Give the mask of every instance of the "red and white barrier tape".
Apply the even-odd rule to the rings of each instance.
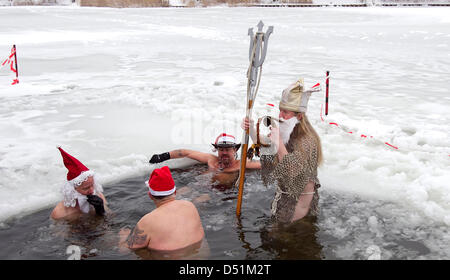
[[[351,131],[345,131],[338,123],[334,122],[330,122],[327,124],[332,125],[340,128],[345,132],[351,134],[355,134]],[[391,144],[387,142],[384,142],[384,144],[396,150],[400,150],[399,149],[398,147]],[[324,122],[325,122],[324,117],[323,119],[322,113],[323,105],[321,105],[321,109],[320,113],[321,121]],[[362,134],[359,136],[362,138],[368,138],[366,137],[374,138],[373,136],[369,136]],[[448,156],[450,157],[450,153]]]
[[[340,128],[345,132],[350,134],[354,134],[354,132],[350,131],[345,131],[338,123],[334,122],[330,122],[327,124],[332,125],[333,125]],[[399,148],[398,147],[391,144],[387,142],[384,142],[386,145],[397,150],[399,150]],[[325,122],[325,121],[322,115],[323,105],[322,103],[321,108],[320,115],[322,123],[323,122]],[[361,134],[360,137],[362,138],[366,138],[368,137],[373,138],[373,136],[368,136],[364,134]]]
[[[328,105],[328,88],[329,80],[328,80],[330,76],[329,73],[329,71],[327,71],[327,74],[325,78],[327,87],[326,104],[326,115],[328,112],[327,113]],[[332,125],[333,125],[340,128],[345,132],[350,134],[354,134],[353,133],[352,131],[345,131],[338,123],[334,122],[330,122],[327,124]],[[399,150],[399,148],[387,142],[384,142],[384,144],[394,149]],[[322,103],[320,113],[320,117],[322,122],[326,122],[325,121],[322,115],[323,108],[323,104]],[[366,138],[368,137],[373,138],[373,136],[369,136],[362,134],[359,136],[362,138]],[[314,86],[315,87],[320,84],[319,83]],[[450,157],[450,153],[448,156]]]

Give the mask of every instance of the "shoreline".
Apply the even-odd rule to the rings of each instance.
[[[184,5],[171,5],[170,2],[164,1],[151,1],[140,4],[139,3],[105,2],[87,2],[85,3],[81,0],[76,0],[78,1],[68,4],[55,3],[45,2],[32,4],[28,1],[20,2],[11,1],[10,5],[6,5],[6,1],[0,2],[0,6],[6,7],[17,6],[66,6],[89,7],[116,8],[196,8],[219,7],[236,8],[249,7],[272,8],[284,7],[287,8],[303,8],[338,7],[441,7],[450,6],[450,1],[442,3],[441,1],[422,3],[412,2],[390,2],[376,3],[372,2],[368,3],[347,3],[314,3],[311,1],[305,1],[301,3],[231,3],[222,3],[196,4],[192,5],[188,4]]]

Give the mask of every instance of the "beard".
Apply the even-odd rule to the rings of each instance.
[[[219,167],[220,169],[224,169],[230,167],[232,162],[231,158],[227,155],[224,155],[219,158]]]
[[[290,136],[295,127],[297,123],[299,123],[298,119],[295,117],[293,117],[287,120],[281,119],[280,120],[279,127],[280,135],[282,140],[285,145],[287,144],[290,138]]]

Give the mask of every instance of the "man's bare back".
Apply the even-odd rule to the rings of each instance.
[[[205,237],[204,231],[199,214],[194,204],[190,201],[176,200],[176,187],[169,168],[166,165],[161,168],[153,170],[151,175],[147,184],[149,190],[148,194],[150,198],[156,205],[156,209],[147,214],[140,219],[132,231],[128,229],[122,229],[119,234],[120,239],[119,243],[119,247],[133,249],[146,248],[152,251],[179,251],[184,248],[189,248],[200,243]]]
[[[152,250],[165,250],[167,251],[180,249],[201,241],[204,237],[204,232],[198,212],[194,204],[188,201],[173,199],[160,203],[156,209],[142,217],[128,237],[125,242],[128,248],[132,249],[143,248],[145,247]],[[127,233],[126,229],[121,231],[122,238]]]
[[[174,200],[164,204],[145,216],[143,218],[138,224],[142,229],[143,231],[149,233],[150,239],[147,247],[150,249],[159,250],[174,250],[186,247],[202,240],[204,236],[204,232],[198,212],[194,204],[188,201],[180,200]]]

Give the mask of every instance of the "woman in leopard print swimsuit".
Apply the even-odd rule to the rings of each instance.
[[[261,147],[261,172],[264,185],[273,184],[277,186],[275,197],[272,203],[272,214],[278,222],[290,223],[307,216],[317,216],[319,196],[318,191],[320,184],[317,174],[317,169],[322,161],[322,154],[320,138],[310,123],[306,115],[307,102],[313,90],[305,91],[303,79],[299,79],[298,81],[283,91],[282,98],[280,102],[280,127],[272,127],[270,135],[271,147],[267,148]],[[249,121],[244,120],[243,128],[250,127]]]

